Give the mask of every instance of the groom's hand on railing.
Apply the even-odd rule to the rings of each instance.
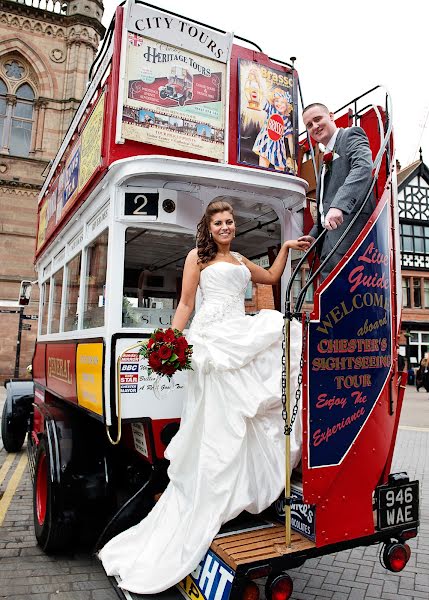
[[[328,230],[334,230],[338,228],[343,222],[343,213],[341,209],[335,208],[330,208],[327,213],[325,218],[324,227]]]

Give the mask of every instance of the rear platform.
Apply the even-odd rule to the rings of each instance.
[[[256,530],[242,531],[239,533],[231,533],[226,536],[221,535],[216,537],[211,546],[211,550],[215,553],[228,565],[236,571],[242,565],[268,559],[279,558],[284,555],[302,551],[316,547],[314,543],[298,533],[292,532],[291,547],[285,546],[285,530],[284,526],[273,522],[265,527]]]
[[[287,547],[285,543],[285,529],[283,525],[263,513],[259,515],[252,515],[243,512],[240,516],[224,525],[212,543],[208,555],[216,555],[224,565],[228,567],[231,573],[231,585],[235,574],[252,566],[275,559],[280,559],[285,555],[299,553],[315,547],[314,543],[298,533],[292,532],[291,547]],[[122,590],[118,586],[120,579],[115,577],[110,578],[118,597],[128,600],[170,600],[202,598],[199,582],[200,573],[195,573],[187,577],[181,584],[171,588],[160,594],[141,595]],[[213,589],[214,593],[216,585]]]

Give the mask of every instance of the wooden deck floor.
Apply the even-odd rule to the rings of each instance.
[[[271,527],[257,530],[249,531],[233,534],[223,537],[215,538],[210,548],[231,567],[236,570],[239,565],[271,558],[277,558],[282,556],[309,548],[313,548],[316,545],[296,532],[292,532],[292,542],[290,548],[285,545],[285,530],[284,526],[275,524]]]

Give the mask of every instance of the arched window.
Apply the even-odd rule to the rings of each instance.
[[[4,75],[0,80],[0,152],[16,156],[29,157],[31,146],[35,93],[30,84],[25,82],[28,72],[28,68],[17,60],[11,59],[0,64]]]
[[[28,156],[30,149],[32,126],[34,94],[31,86],[25,83],[18,88],[16,92],[16,102],[13,107],[12,116],[12,123],[9,148],[10,154],[18,156]]]
[[[5,127],[6,114],[7,102],[6,103],[7,88],[6,84],[0,79],[0,147],[3,146],[2,139],[3,141],[3,134]]]

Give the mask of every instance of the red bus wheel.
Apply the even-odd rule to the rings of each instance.
[[[43,449],[37,462],[35,481],[35,515],[40,526],[44,525],[46,517],[46,509],[48,490],[47,477],[48,479],[47,466],[47,459],[45,451]]]
[[[33,492],[33,512],[35,536],[40,547],[47,553],[62,550],[69,550],[73,535],[73,513],[64,509],[63,502],[64,493],[61,488],[61,482],[52,482],[51,473],[52,458],[47,440],[43,437],[38,446],[35,463],[35,474]]]

